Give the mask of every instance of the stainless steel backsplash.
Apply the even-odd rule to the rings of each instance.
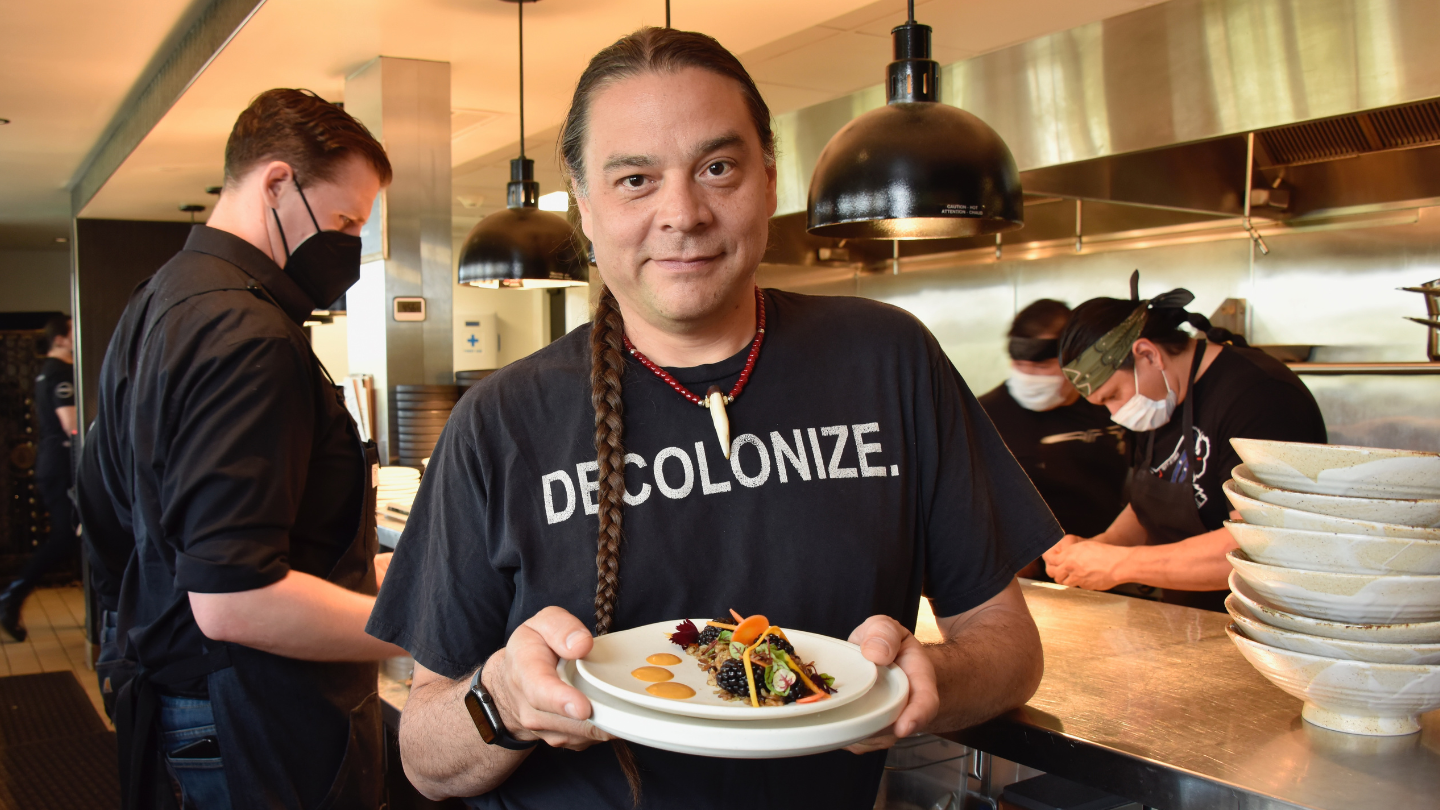
[[[1209,315],[1228,297],[1248,300],[1251,343],[1314,345],[1316,362],[1425,362],[1426,328],[1402,319],[1406,315],[1424,316],[1422,297],[1395,289],[1440,277],[1440,206],[1336,222],[1333,226],[1300,232],[1266,231],[1270,255],[1252,255],[1250,241],[1237,235],[1186,242],[1171,235],[1154,247],[1141,235],[1122,243],[1090,247],[1080,254],[1051,248],[1026,254],[1024,245],[1006,246],[1001,259],[980,251],[902,261],[899,275],[841,267],[762,266],[761,284],[809,293],[859,295],[906,308],[929,327],[977,395],[1003,382],[1008,372],[1004,335],[1016,311],[1039,297],[1057,298],[1073,305],[1096,296],[1127,297],[1127,276],[1138,267],[1144,296],[1183,286],[1197,295],[1191,309]],[[1322,407],[1334,443],[1440,450],[1440,375],[1388,375],[1303,376]]]

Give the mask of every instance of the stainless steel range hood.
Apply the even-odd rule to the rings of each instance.
[[[1082,202],[1085,234],[1184,226],[1244,214],[1247,136],[1255,132],[1253,216],[1296,223],[1343,214],[1440,203],[1440,62],[1434,58],[1433,34],[1440,29],[1440,4],[1432,0],[1174,0],[1042,38],[950,66],[941,75],[942,100],[978,114],[1004,136],[1018,162],[1027,196],[1026,228],[1004,240],[1029,244],[1075,235],[1078,200]],[[803,211],[811,166],[826,141],[844,122],[883,102],[883,94],[873,89],[776,118],[781,157],[779,189],[781,203],[768,262],[787,264],[882,263],[891,257],[891,244],[839,243],[796,234],[792,214]],[[991,239],[906,244],[905,256],[993,245]]]

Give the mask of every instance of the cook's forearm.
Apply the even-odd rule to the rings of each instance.
[[[1133,548],[1117,565],[1116,577],[1122,582],[1137,582],[1156,587],[1191,591],[1226,589],[1228,576],[1232,568],[1225,555],[1237,545],[1227,529],[1222,528],[1173,543]]]
[[[1131,506],[1127,505],[1115,519],[1106,531],[1092,539],[1096,541],[1118,546],[1141,546],[1147,542],[1147,534],[1139,522]]]
[[[959,730],[978,724],[1025,703],[1037,690],[1043,671],[1043,655],[1038,631],[1019,593],[1019,584],[1013,581],[1008,588],[1014,590],[1014,599],[1008,603],[990,606],[967,617],[963,623],[941,629],[946,635],[945,643],[926,646],[936,672],[940,709],[935,719],[926,730],[934,732]]]
[[[468,679],[454,682],[417,667],[417,677],[401,719],[400,736],[401,757],[407,777],[422,794],[435,801],[447,798],[476,796],[492,790],[504,781],[528,755],[528,751],[517,752],[483,742],[464,704],[464,696],[468,689]]]
[[[364,630],[375,601],[373,597],[347,590],[320,578],[292,570],[282,579],[263,588],[231,593],[190,593],[191,607],[200,630],[209,638],[243,645],[286,657],[316,661],[373,661],[407,654],[404,649],[369,636]]]

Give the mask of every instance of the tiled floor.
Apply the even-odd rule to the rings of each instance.
[[[14,643],[7,640],[0,644],[0,676],[71,670],[104,721],[105,717],[99,687],[93,670],[88,667],[84,623],[85,608],[83,592],[79,586],[40,588],[25,602],[22,617],[29,634],[26,642]]]

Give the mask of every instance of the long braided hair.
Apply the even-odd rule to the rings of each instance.
[[[703,69],[735,81],[759,136],[766,164],[774,166],[775,152],[769,109],[755,84],[740,62],[714,39],[706,35],[667,28],[645,27],[615,42],[594,56],[579,79],[557,143],[560,163],[577,197],[587,195],[584,149],[588,136],[591,101],[597,92],[615,82],[644,73],[673,74],[687,68]],[[624,442],[623,381],[625,372],[624,321],[614,295],[602,285],[591,329],[591,399],[595,414],[594,440],[598,461],[597,491],[599,527],[596,558],[595,633],[600,636],[611,630],[620,591],[620,555],[624,537],[623,529],[625,450]],[[637,806],[640,798],[640,776],[630,748],[618,739],[612,744]]]

